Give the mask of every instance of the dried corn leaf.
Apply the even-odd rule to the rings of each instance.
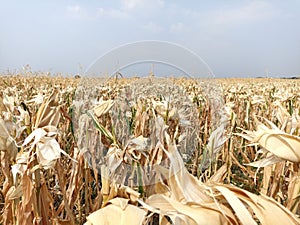
[[[208,182],[222,183],[224,180],[227,174],[228,167],[229,166],[225,164],[223,165],[209,178]]]
[[[221,205],[218,206],[214,203],[210,203],[198,204],[193,202],[183,203],[168,197],[160,194],[150,196],[146,201],[146,205],[147,204],[154,208],[158,210],[160,214],[169,216],[174,224],[177,224],[176,221],[181,220],[182,224],[213,225],[238,224],[233,214],[230,210],[225,207]],[[225,217],[223,213],[226,213],[227,218]]]
[[[60,147],[58,143],[55,139],[51,138],[44,138],[43,142],[38,142],[36,146],[37,157],[39,164],[45,168],[45,169],[54,167],[56,161],[55,160],[60,158],[60,153],[64,153],[66,154]]]
[[[26,104],[30,104],[34,103],[34,104],[38,105],[42,103],[43,103],[44,99],[44,97],[42,93],[38,93],[37,95],[33,96],[33,98],[27,101],[26,100]]]
[[[175,144],[168,142],[168,152],[165,153],[169,156],[170,164],[170,168],[169,173],[168,182],[171,192],[171,197],[176,200],[183,202],[188,202],[205,203],[210,202],[213,200],[205,194],[205,189],[202,183],[201,183],[193,176],[188,172],[184,165],[184,163],[179,153]]]
[[[61,153],[70,158],[68,154],[60,148],[59,144],[55,138],[56,133],[57,135],[57,130],[55,127],[51,126],[47,126],[43,128],[38,128],[33,131],[24,141],[24,142],[22,146],[27,146],[30,142],[31,144],[29,150],[29,152],[33,150],[35,146],[36,148],[37,158],[40,165],[44,167],[45,168],[50,168],[54,166],[55,162],[56,159],[60,158]]]
[[[300,138],[292,135],[280,133],[278,132],[265,132],[256,137],[253,141],[257,142],[268,151],[269,151],[278,157],[287,160],[294,162],[300,162],[300,152],[298,151],[300,148]]]
[[[252,132],[253,131],[246,131],[245,130],[246,134],[236,134],[250,141],[253,143],[257,143],[265,149],[280,158],[286,160],[293,162],[300,162],[300,152],[297,150],[300,149],[300,138],[296,136],[285,133],[277,128],[278,129],[270,129],[263,125],[259,123],[257,130]],[[273,124],[269,120],[269,124]]]
[[[60,107],[58,103],[58,94],[59,94],[58,90],[56,90],[52,92],[52,93],[41,105],[36,115],[35,123],[34,124],[34,128],[41,128],[50,125],[57,127],[58,124],[60,119]]]
[[[261,159],[261,160],[246,164],[247,165],[260,168],[260,167],[264,167],[275,164],[276,163],[281,162],[283,159],[280,158],[275,155],[271,155],[266,158]]]
[[[135,206],[128,204],[129,199],[119,198],[115,198],[109,201],[109,203],[112,203],[103,208],[93,213],[87,217],[87,221],[84,225],[142,225],[146,215],[146,211],[143,210]]]
[[[220,192],[228,203],[233,209],[237,215],[238,218],[242,224],[256,224],[256,216],[262,224],[283,224],[284,221],[288,221],[288,224],[299,224],[298,219],[292,213],[275,201],[265,196],[258,196],[242,189],[227,185],[212,185],[211,188],[216,189]],[[185,167],[182,167],[183,162],[176,148],[176,146],[169,143],[169,151],[172,155],[169,155],[171,162],[171,170],[173,169],[174,176],[169,178],[169,182],[171,189],[171,198],[182,203],[193,202],[200,205],[213,203],[212,201],[204,190],[209,186],[201,183],[188,173]],[[275,217],[280,217],[280,219],[269,218],[270,212],[278,212]],[[256,214],[254,216],[250,214],[251,210]],[[218,198],[218,193],[211,197]],[[246,207],[247,205],[251,208],[250,212]],[[224,209],[219,211],[225,213]]]
[[[248,225],[255,225],[256,223],[252,216],[249,212],[245,206],[238,198],[235,194],[228,189],[222,186],[215,186],[216,189],[222,193],[222,194],[225,198],[236,214],[242,225],[243,224]]]
[[[214,159],[216,154],[221,151],[222,148],[224,144],[228,138],[225,136],[225,132],[226,132],[225,126],[221,125],[223,126],[220,126],[212,132],[208,140],[208,145],[207,143],[206,148],[209,153],[205,153],[208,154],[209,154],[210,157],[204,157],[202,163],[201,161],[202,170],[207,169],[210,164],[213,159]]]
[[[15,101],[13,96],[9,96],[4,94],[3,99],[3,103],[7,110],[8,111],[10,111],[12,113],[14,109],[14,103]]]
[[[224,197],[236,213],[242,224],[254,224],[248,220],[249,214],[242,213],[247,205],[253,213],[253,217],[260,221],[261,224],[268,225],[296,224],[298,225],[300,224],[300,220],[293,214],[287,209],[271,198],[264,195],[259,196],[251,193],[247,191],[230,185],[214,185],[213,188],[217,189]],[[239,203],[244,202],[242,203],[247,204],[243,206]]]
[[[112,107],[114,105],[114,101],[112,100],[106,100],[108,101],[101,100],[99,104],[93,108],[93,110],[96,116],[98,117],[102,116],[102,115],[107,113]]]

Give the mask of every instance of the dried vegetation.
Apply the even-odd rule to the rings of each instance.
[[[51,77],[41,74],[36,75],[21,74],[0,77],[0,154],[1,158],[0,195],[1,224],[159,224],[163,225],[172,224],[299,224],[300,158],[300,140],[299,135],[300,117],[300,81],[268,79],[227,79],[195,82],[187,79],[171,79],[157,83],[151,80],[147,83],[134,79],[119,79],[103,84],[96,80]]]

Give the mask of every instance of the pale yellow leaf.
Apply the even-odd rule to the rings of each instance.
[[[87,221],[84,225],[142,225],[146,215],[146,211],[143,210],[133,205],[128,204],[129,199],[120,198],[116,198],[109,201],[112,204],[110,204],[103,208],[91,214],[87,217]]]
[[[247,165],[260,168],[260,167],[264,167],[274,164],[278,162],[281,162],[283,159],[280,158],[275,155],[271,155],[266,158],[264,158],[260,160],[250,163],[244,165]]]
[[[215,188],[220,191],[230,205],[233,209],[235,211],[236,215],[239,219],[242,224],[247,225],[256,225],[256,223],[249,212],[245,206],[238,198],[235,194],[225,187],[221,186],[216,186]]]
[[[300,162],[300,138],[295,136],[283,133],[269,132],[264,132],[256,137],[253,141],[258,143],[268,151],[281,158],[285,160],[288,160],[294,162]]]
[[[193,203],[185,204],[161,194],[157,194],[149,197],[146,201],[146,203],[155,208],[159,210],[163,215],[174,216],[175,219],[178,216],[183,216],[188,222],[188,224],[211,225],[237,224],[234,218],[234,214],[230,214],[231,220],[227,219],[214,203],[213,204],[207,203],[209,204],[201,204]],[[224,209],[225,212],[225,208]]]
[[[228,190],[225,195],[230,191],[239,199],[248,205],[254,213],[256,218],[260,221],[261,224],[268,225],[280,225],[284,224],[295,225],[299,225],[300,223],[299,219],[292,213],[273,199],[264,195],[256,195],[249,192],[245,190],[235,187],[231,185],[222,185],[223,187],[221,188],[223,191],[225,186]],[[220,185],[218,187],[217,185],[214,187],[220,189]],[[232,206],[231,201],[227,202]],[[241,216],[240,214],[236,216]]]
[[[107,101],[102,100],[101,101],[98,105],[93,108],[93,110],[96,116],[99,117],[106,113],[111,109],[114,104],[114,101],[112,100],[105,100]]]

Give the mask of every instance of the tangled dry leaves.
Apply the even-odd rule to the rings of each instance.
[[[175,79],[157,84],[153,79],[147,85],[139,80],[122,79],[109,82],[104,85],[96,80],[85,80],[78,86],[78,79],[23,74],[18,76],[1,77],[0,114],[1,192],[0,204],[2,224],[159,224],[300,224],[299,197],[300,184],[299,175],[299,118],[300,106],[299,102],[300,83],[296,81],[268,79],[254,80],[218,80],[222,88],[210,81],[195,82],[187,79]],[[36,85],[38,79],[41,86]]]

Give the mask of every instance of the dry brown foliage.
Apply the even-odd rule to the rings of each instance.
[[[196,82],[186,79],[169,79],[177,88],[173,89],[163,83],[156,86],[154,82],[146,85],[136,80],[124,79],[114,80],[99,86],[93,84],[88,88],[78,88],[79,79],[56,77],[33,73],[5,76],[0,77],[1,92],[0,97],[0,191],[1,224],[189,224],[300,224],[300,210],[299,201],[300,181],[299,177],[300,145],[299,129],[300,125],[300,82],[295,80],[269,79],[224,79]],[[172,93],[172,98],[158,97],[155,93]]]

